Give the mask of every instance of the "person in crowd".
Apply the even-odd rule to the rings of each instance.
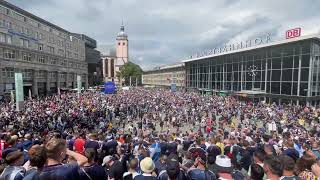
[[[320,142],[318,141],[319,142],[315,141],[313,142],[312,143],[312,150],[313,154],[317,157],[318,160],[320,160],[320,153],[319,146]]]
[[[271,155],[269,155],[265,157],[264,161],[263,168],[268,180],[279,180],[282,175],[283,171],[283,169],[282,164],[280,160],[277,156]]]
[[[80,168],[80,179],[85,180],[85,179],[90,180],[104,180],[108,178],[105,170],[103,167],[95,162],[96,153],[96,149],[92,148],[87,148],[85,151],[85,156],[88,160],[88,162],[84,164],[84,166]]]
[[[122,178],[124,173],[126,172],[123,168],[123,166],[121,162],[114,157],[110,155],[104,157],[102,166],[106,166],[108,174],[108,179],[113,180],[121,179]]]
[[[264,160],[266,156],[266,155],[265,151],[259,148],[258,148],[254,151],[253,156],[253,163],[257,164],[261,166],[263,169],[264,164]],[[251,176],[251,167],[249,167],[248,174],[248,176]]]
[[[262,168],[260,165],[256,164],[252,164],[251,167],[251,174],[250,178],[249,176],[250,180],[263,180],[264,174],[263,166]]]
[[[312,165],[312,170],[313,174],[317,177],[317,180],[319,180],[320,176],[320,163],[318,160],[318,162]]]
[[[128,172],[124,173],[123,178],[124,176],[124,178],[129,176],[132,178],[130,179],[134,179],[138,174],[139,176],[139,173],[137,171],[139,164],[139,163],[138,159],[134,158],[130,160],[129,164],[129,168]]]
[[[74,144],[74,151],[78,153],[83,155],[84,153],[84,146],[86,142],[85,138],[86,138],[84,133],[82,133],[75,139]]]
[[[285,149],[283,152],[283,154],[288,156],[292,158],[295,161],[297,161],[299,157],[299,153],[294,147],[294,143],[293,141],[289,139],[290,140],[286,140],[284,143],[286,148]]]
[[[188,174],[188,178],[192,180],[197,180],[195,179],[202,180],[211,179],[216,177],[216,175],[211,171],[206,168],[206,160],[207,160],[205,155],[203,154],[199,154],[199,156],[195,158],[195,162],[193,166],[193,167],[190,168],[187,173]]]
[[[46,165],[41,172],[39,176],[40,180],[54,180],[58,179],[65,180],[74,180],[79,179],[79,172],[80,166],[82,166],[89,161],[88,160],[85,156],[84,156],[68,149],[67,148],[66,141],[62,139],[59,139],[53,138],[46,143],[45,147],[47,158],[47,163]],[[64,159],[65,159],[66,155],[67,155],[75,160],[75,163],[69,164],[62,164]]]
[[[25,169],[23,168],[24,158],[23,153],[18,150],[15,150],[15,151],[8,153],[5,158],[5,161],[8,165],[3,171],[0,176],[0,179],[7,180],[21,180],[24,178],[25,174]]]
[[[301,179],[302,180],[316,180],[317,178],[317,177],[314,173],[313,175],[312,168],[311,170],[312,165],[316,163],[316,158],[312,155],[308,154],[304,154],[302,157],[297,160],[297,165],[296,163],[297,169],[298,170],[296,170],[298,174]]]
[[[26,171],[25,176],[23,179],[24,180],[30,180],[39,179],[39,176],[46,162],[47,158],[45,147],[38,145],[34,145],[29,149],[28,153],[29,161],[25,163],[24,168],[25,166]]]
[[[280,180],[300,180],[300,177],[295,175],[294,173],[295,163],[294,159],[286,155],[281,155],[279,158],[283,166],[283,172],[281,177]]]
[[[180,168],[180,164],[176,155],[171,155],[167,161],[166,164],[166,169],[160,172],[158,176],[158,180],[168,180],[166,179],[175,180],[185,180],[188,178],[185,176],[185,172],[181,169]]]
[[[168,156],[164,154],[155,162],[155,170],[156,174],[157,174],[159,175],[162,170],[163,172],[166,168],[166,163],[168,160]]]
[[[100,150],[100,145],[98,141],[97,140],[97,135],[94,133],[92,133],[88,135],[89,139],[85,142],[84,147],[86,149],[91,148],[95,150],[97,154],[98,150],[99,148]]]
[[[140,167],[142,172],[143,172],[142,174],[135,176],[134,180],[157,180],[156,176],[155,178],[153,171],[154,172],[155,167],[154,163],[150,157],[145,157],[140,163]]]

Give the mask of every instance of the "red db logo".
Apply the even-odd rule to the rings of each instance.
[[[286,39],[288,39],[298,37],[301,35],[301,28],[294,28],[296,29],[287,30],[286,33]]]

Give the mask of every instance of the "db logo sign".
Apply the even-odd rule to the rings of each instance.
[[[298,37],[301,35],[301,28],[294,28],[296,29],[287,30],[286,33],[286,39],[288,39]]]

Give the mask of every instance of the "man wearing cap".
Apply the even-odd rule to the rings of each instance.
[[[153,172],[155,168],[155,166],[151,158],[149,157],[145,157],[140,163],[140,167],[142,172],[144,173],[140,175],[138,175],[133,179],[136,180],[157,180],[157,178],[153,176],[152,175]]]
[[[233,169],[232,167],[231,160],[228,156],[222,155],[220,155],[216,157],[216,160],[214,166],[215,171],[216,171],[219,178],[217,179],[222,180],[227,180],[240,179],[242,178],[237,178],[235,173],[233,173]]]

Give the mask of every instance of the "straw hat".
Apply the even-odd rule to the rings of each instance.
[[[150,157],[147,157],[143,159],[140,163],[141,170],[146,173],[149,173],[153,172],[154,168],[155,168],[155,164],[154,163]]]

